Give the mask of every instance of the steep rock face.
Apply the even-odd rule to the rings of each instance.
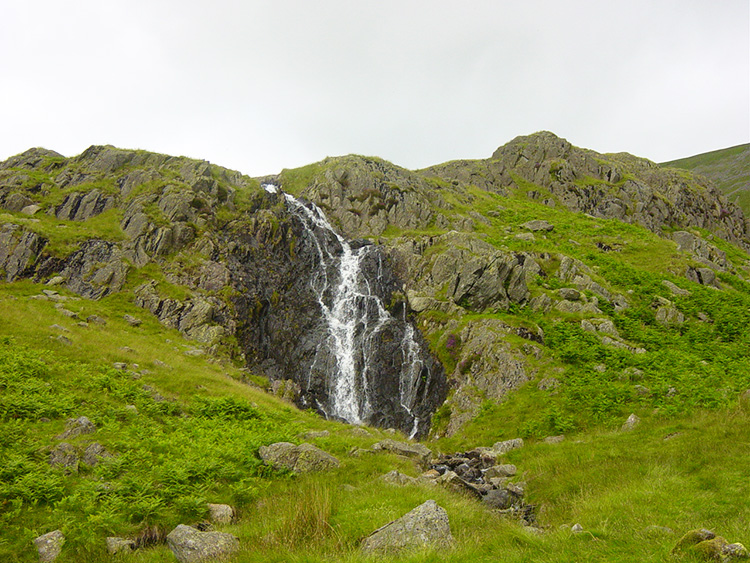
[[[527,276],[535,276],[539,271],[539,267],[530,255],[523,253],[516,254],[499,250],[490,244],[473,235],[452,231],[442,235],[419,240],[403,239],[395,241],[393,246],[395,258],[399,263],[403,278],[408,280],[407,291],[410,307],[419,312],[431,309],[450,311],[446,304],[464,306],[476,311],[506,309],[512,303],[523,304],[528,300],[529,293],[526,283]]]
[[[33,232],[25,230],[17,225],[8,223],[0,225],[0,274],[4,274],[5,280],[9,282],[21,277],[27,276],[31,274],[40,255],[47,242],[44,238]]]
[[[348,156],[322,161],[325,169],[314,178],[304,191],[304,197],[320,206],[334,224],[338,225],[345,236],[353,238],[380,236],[390,224],[403,229],[422,229],[438,220],[437,209],[447,208],[447,204],[422,176],[379,159],[354,156]]]
[[[277,380],[291,379],[301,385],[301,404],[330,413],[331,374],[335,372],[337,360],[329,347],[321,345],[329,340],[329,334],[319,299],[329,300],[340,275],[330,263],[326,265],[330,285],[321,296],[312,283],[321,267],[317,243],[300,221],[284,207],[282,195],[267,194],[266,207],[255,213],[251,221],[229,225],[219,246],[226,248],[213,258],[227,267],[236,294],[231,299],[238,321],[237,334],[249,366]],[[394,274],[387,256],[374,246],[364,254],[361,267],[370,284],[370,290],[389,306],[392,318],[373,333],[365,374],[370,403],[364,417],[368,423],[412,432],[414,417],[421,420],[417,434],[426,432],[431,414],[443,400],[447,391],[443,369],[427,351],[428,345],[416,330],[414,336],[421,347],[424,376],[415,394],[423,398],[410,414],[401,404],[401,382],[394,375],[401,371],[404,354],[402,343],[409,328],[405,303],[395,297],[402,286]],[[334,255],[342,251],[332,236],[326,243]]]

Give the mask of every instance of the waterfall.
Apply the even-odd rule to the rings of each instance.
[[[371,360],[377,355],[380,336],[386,327],[404,325],[401,341],[401,354],[398,381],[398,403],[411,421],[411,436],[417,435],[420,418],[413,412],[421,399],[419,389],[427,390],[424,384],[429,376],[429,369],[422,360],[423,352],[415,337],[415,331],[405,318],[400,322],[390,314],[382,301],[372,290],[370,282],[364,274],[362,262],[375,247],[366,245],[355,248],[331,226],[321,209],[312,203],[303,203],[289,194],[282,193],[288,208],[301,222],[313,243],[318,255],[319,267],[310,283],[317,297],[327,328],[327,336],[317,349],[313,367],[322,362],[327,372],[328,405],[317,405],[328,416],[340,418],[352,424],[366,424],[374,413],[371,401],[372,388],[385,374],[374,372]],[[279,187],[270,184],[263,187],[270,193],[278,193]],[[383,267],[378,254],[378,276]]]

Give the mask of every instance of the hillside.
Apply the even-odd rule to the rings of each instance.
[[[34,537],[59,529],[67,538],[58,561],[108,561],[104,538],[117,535],[135,541],[134,561],[174,560],[163,538],[177,524],[196,524],[209,517],[208,503],[230,503],[236,511],[233,522],[213,525],[240,538],[236,561],[634,561],[665,561],[683,532],[707,527],[733,541],[749,541],[746,466],[750,405],[750,222],[705,179],[625,154],[601,155],[544,132],[512,140],[486,160],[454,161],[413,172],[375,157],[339,156],[266,178],[250,178],[203,161],[97,145],[71,159],[45,149],[32,149],[0,164],[0,426],[0,514],[6,529],[0,544],[3,561],[35,561]],[[372,531],[430,499],[445,508],[454,540],[410,555],[393,552],[373,558],[360,547]],[[304,473],[274,466],[263,455],[275,442],[312,443],[338,459],[323,472]],[[82,433],[69,421],[82,417],[94,424]],[[690,549],[679,557],[700,560]],[[506,451],[517,437],[524,446]]]
[[[661,167],[684,169],[701,175],[711,180],[726,197],[730,201],[742,208],[746,216],[750,213],[750,143],[729,148],[715,151],[660,164]]]

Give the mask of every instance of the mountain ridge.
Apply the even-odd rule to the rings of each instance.
[[[0,164],[0,293],[5,321],[2,361],[20,353],[20,365],[33,365],[31,352],[11,339],[54,351],[46,364],[28,377],[37,390],[65,375],[54,357],[100,358],[90,333],[106,332],[104,363],[121,367],[70,368],[75,375],[52,405],[21,409],[30,399],[13,370],[0,372],[20,401],[6,409],[40,436],[32,452],[8,437],[8,452],[23,451],[24,464],[0,467],[14,481],[0,492],[5,507],[30,499],[18,466],[52,483],[46,508],[59,515],[78,501],[55,488],[60,482],[84,499],[93,485],[87,474],[65,475],[47,465],[51,436],[37,418],[49,415],[60,431],[67,415],[88,415],[105,429],[103,444],[121,453],[126,447],[116,434],[137,428],[123,400],[134,400],[152,428],[165,424],[199,435],[215,423],[241,444],[242,452],[217,451],[236,472],[246,465],[254,487],[280,486],[282,475],[261,468],[258,449],[275,441],[300,442],[298,426],[329,429],[335,435],[315,442],[341,457],[352,472],[368,475],[386,466],[358,448],[372,446],[357,430],[290,407],[282,411],[255,387],[215,387],[214,375],[224,371],[308,410],[325,399],[326,372],[314,358],[327,333],[310,281],[320,269],[318,243],[337,248],[332,238],[316,243],[286,203],[285,193],[318,205],[353,248],[370,248],[363,270],[390,315],[413,327],[441,374],[418,415],[426,422],[419,437],[442,452],[456,452],[521,436],[542,462],[521,451],[510,456],[538,469],[528,469],[533,492],[555,489],[542,475],[556,464],[545,438],[566,435],[593,436],[625,455],[636,441],[617,433],[631,412],[641,417],[650,453],[668,447],[683,453],[666,462],[681,476],[693,444],[707,427],[718,444],[722,415],[743,421],[742,396],[749,387],[750,261],[746,218],[708,183],[686,172],[664,171],[652,162],[627,155],[601,155],[544,132],[515,139],[481,161],[454,161],[412,172],[375,157],[334,157],[269,177],[251,178],[203,161],[97,145],[70,159],[45,149],[31,149]],[[184,476],[173,467],[143,483],[144,499],[126,488],[137,471],[118,461],[92,474],[111,477],[133,510],[118,504],[96,534],[148,528],[149,497],[167,521],[202,513],[197,500],[203,476],[223,478],[229,485],[209,488],[255,508],[287,501],[275,491],[253,492],[217,464],[204,468],[199,454],[181,446],[192,474]],[[368,436],[411,431],[411,422],[392,414],[384,399]],[[401,333],[383,333],[384,356],[377,363],[385,399],[395,393],[387,378]],[[477,519],[475,509],[444,492],[416,488],[403,498],[436,494],[451,504],[454,522]],[[560,518],[578,518],[559,504],[584,493],[570,481],[564,495],[539,497]],[[356,514],[343,546],[328,547],[338,554],[350,549],[367,524]],[[575,475],[587,465],[574,444],[559,447],[579,459],[564,466]],[[177,373],[152,359],[159,351],[188,375],[184,385]],[[661,433],[674,425],[687,435],[665,447]],[[696,412],[713,421],[697,429],[683,429]],[[711,467],[721,460],[710,444],[701,459]],[[33,506],[14,509],[25,518],[43,519]],[[729,506],[743,491],[722,486]],[[142,330],[120,318],[123,312],[143,320]],[[108,318],[106,328],[71,316]],[[534,542],[562,547],[554,533]],[[104,405],[85,394],[90,387],[110,402]],[[315,489],[304,492],[305,501],[317,506]],[[108,517],[89,501],[99,523]],[[735,506],[731,522],[739,523],[743,509]],[[274,194],[262,187],[265,182],[279,186]],[[351,482],[344,471],[331,479]],[[70,526],[81,542],[89,536]],[[213,375],[200,379],[201,364]],[[16,543],[26,533],[12,528]],[[402,460],[401,471],[416,471]],[[188,496],[174,493],[176,482]]]

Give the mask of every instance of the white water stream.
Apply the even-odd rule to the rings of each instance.
[[[372,247],[364,246],[355,249],[333,229],[321,209],[312,203],[304,204],[289,194],[283,193],[287,204],[309,232],[316,247],[320,263],[318,273],[311,281],[328,328],[328,338],[324,344],[335,358],[335,366],[329,366],[328,383],[329,405],[323,409],[327,415],[339,417],[353,424],[363,424],[372,413],[368,383],[378,374],[371,374],[370,357],[378,341],[378,334],[387,324],[397,322],[386,309],[378,296],[373,293],[361,267],[362,261]],[[413,420],[411,436],[416,435],[420,420],[412,413],[419,400],[418,393],[424,365],[421,359],[421,347],[415,339],[414,328],[404,319],[405,330],[401,343],[402,354],[400,371],[398,375],[400,404]],[[341,252],[332,252],[327,241],[332,235],[338,243]],[[265,189],[273,194],[279,191],[277,185],[265,185]],[[315,362],[326,355],[319,347]],[[329,280],[329,267],[338,274]]]

